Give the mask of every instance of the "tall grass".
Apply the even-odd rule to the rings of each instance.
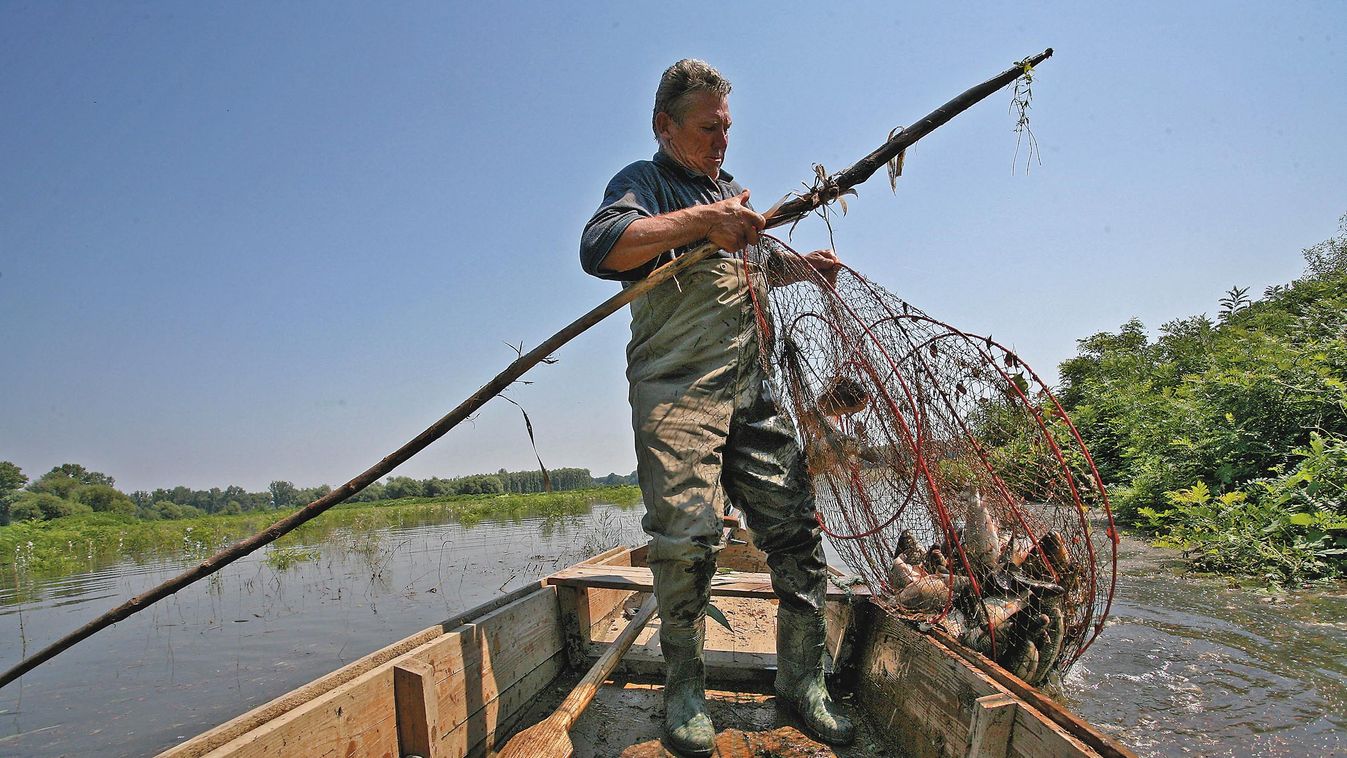
[[[125,560],[144,562],[171,559],[201,560],[229,544],[256,533],[287,514],[280,511],[257,511],[238,515],[216,515],[174,520],[141,521],[133,517],[101,513],[74,515],[46,521],[24,521],[0,528],[0,581],[18,584],[21,577],[36,578],[66,575]],[[457,496],[405,499],[340,505],[301,526],[275,543],[275,563],[284,568],[308,554],[297,547],[325,542],[339,529],[370,531],[392,526],[457,521],[468,528],[485,520],[517,522],[525,518],[585,514],[594,504],[607,503],[629,508],[640,501],[639,489],[631,485],[551,493]]]

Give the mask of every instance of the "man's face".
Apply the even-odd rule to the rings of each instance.
[[[666,113],[659,113],[655,123],[666,152],[680,163],[713,179],[718,177],[728,143],[728,134],[731,122],[727,99],[723,96],[706,92],[699,92],[689,96],[688,105],[681,124]]]

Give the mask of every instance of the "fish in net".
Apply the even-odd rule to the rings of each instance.
[[[1015,353],[989,337],[971,334],[937,320],[843,265],[834,276],[820,275],[782,241],[766,235],[742,254],[755,282],[750,286],[762,360],[774,383],[782,410],[793,419],[814,485],[820,524],[843,559],[862,578],[883,610],[933,627],[994,660],[1033,685],[1071,665],[1100,633],[1112,600],[1116,569],[1116,537],[1106,491],[1081,437],[1047,386]]]

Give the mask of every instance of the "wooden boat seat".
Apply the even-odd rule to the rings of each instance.
[[[547,584],[585,588],[595,588],[645,592],[653,592],[653,575],[648,567],[582,564],[578,564],[564,569],[546,578]],[[732,571],[718,571],[712,580],[710,593],[714,596],[739,597],[769,599],[774,598],[769,574]],[[828,600],[842,601],[851,596],[869,595],[869,590],[862,583],[845,589],[830,582],[828,588]]]

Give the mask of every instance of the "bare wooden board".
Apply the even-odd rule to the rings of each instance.
[[[454,757],[483,753],[502,722],[527,703],[561,671],[561,641],[555,587],[540,587],[519,599],[420,646],[232,740],[210,754],[214,756],[349,755],[398,755],[398,715],[394,668],[401,667],[422,677],[433,675],[433,705],[425,704],[427,728],[433,719],[438,738],[430,740],[430,755]]]
[[[542,587],[543,583],[539,582],[525,586],[475,607],[363,657],[318,679],[259,706],[223,724],[164,751],[158,758],[197,758],[337,688],[382,665],[456,629],[465,623],[512,603]],[[617,556],[626,557],[631,551],[619,545],[590,558],[584,562],[601,562]]]
[[[501,716],[498,700],[506,690],[541,667],[547,666],[562,653],[562,641],[555,590],[548,587],[487,615],[408,654],[428,663],[434,668],[438,716],[443,734],[441,740],[452,744],[441,745],[447,755],[459,755],[493,729]]]
[[[225,723],[175,746],[159,754],[158,758],[197,758],[325,693],[436,638],[461,625],[466,620],[478,617],[521,598],[543,586],[542,581],[515,590],[365,656],[314,681],[280,696]]]
[[[603,686],[588,710],[573,727],[571,734],[577,757],[611,758],[634,746],[657,744],[662,734],[663,688],[658,682],[617,681]],[[708,711],[718,731],[738,730],[749,735],[779,734],[782,727],[801,728],[788,709],[776,702],[770,684],[765,687],[707,688],[706,695]],[[831,748],[839,758],[872,758],[902,755],[884,747],[868,724],[860,719],[855,744]],[[564,695],[568,677],[562,676],[556,685],[541,695],[525,719],[530,722],[549,714]],[[750,737],[757,748],[774,747],[782,751],[789,747],[822,749],[806,740],[789,740],[772,744]],[[796,754],[759,751],[752,758]],[[834,695],[842,697],[846,709],[853,700],[834,688]],[[811,758],[831,756],[830,752],[806,753]],[[744,753],[728,752],[720,755],[747,758]],[[667,757],[656,751],[655,756]]]
[[[547,584],[648,592],[653,591],[653,577],[650,569],[644,567],[599,565],[576,565],[562,570],[550,576],[545,580]],[[774,598],[769,574],[729,571],[717,573],[712,579],[711,594],[715,596],[766,598]],[[831,600],[841,600],[853,596],[864,596],[870,593],[862,584],[845,591],[830,582],[827,596]]]
[[[428,664],[410,657],[394,665],[394,687],[399,753],[418,755],[424,758],[439,758],[436,746],[439,737],[438,712],[434,691],[434,669]]]
[[[829,747],[810,738],[792,726],[784,726],[769,731],[755,732],[730,729],[719,732],[716,737],[712,758],[758,758],[765,755],[774,758],[836,758],[836,754]],[[660,740],[651,740],[629,747],[621,753],[621,758],[678,758],[677,754],[668,751]]]
[[[207,755],[214,757],[264,758],[299,755],[329,756],[397,754],[398,744],[392,666],[385,664],[365,673],[318,698],[305,702],[281,716],[226,743]]]

